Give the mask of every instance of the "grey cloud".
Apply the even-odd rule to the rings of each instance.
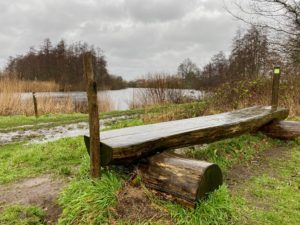
[[[128,11],[130,16],[131,16],[135,19],[139,20],[143,22],[161,22],[173,20],[178,20],[185,16],[187,13],[194,8],[197,1],[193,0],[186,1],[178,0],[162,0],[164,1],[158,0],[147,1],[133,0],[127,0],[125,6]]]
[[[149,0],[145,1],[137,0],[43,0],[16,0],[12,1],[0,0],[0,66],[4,66],[9,56],[26,53],[30,46],[39,46],[44,38],[49,37],[54,43],[63,38],[68,42],[84,41],[102,48],[107,59],[110,72],[116,74],[124,76],[127,80],[149,72],[175,72],[179,63],[185,58],[189,57],[200,66],[207,62],[211,56],[220,50],[229,51],[231,40],[234,36],[237,24],[223,8],[222,1],[218,0],[191,0],[187,1],[177,0]]]

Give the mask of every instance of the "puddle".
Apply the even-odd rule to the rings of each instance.
[[[22,130],[4,133],[0,133],[0,145],[4,145],[10,143],[20,142],[25,141],[29,141],[29,143],[43,143],[57,140],[62,138],[71,137],[81,136],[89,134],[89,127],[87,122],[80,122],[78,123],[68,124],[59,126],[36,129],[37,130]],[[105,124],[109,122],[131,118],[134,116],[123,116],[119,117],[108,118],[100,121],[100,129],[106,128]]]

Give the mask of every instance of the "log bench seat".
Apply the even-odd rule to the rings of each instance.
[[[285,126],[279,122],[287,117],[289,113],[288,109],[280,108],[273,110],[267,106],[257,106],[234,111],[213,115],[146,125],[101,132],[100,137],[100,150],[101,166],[116,164],[121,165],[135,164],[137,173],[141,178],[146,187],[150,188],[162,193],[172,196],[174,200],[187,206],[195,207],[199,199],[203,199],[212,191],[216,190],[223,182],[221,170],[218,165],[200,160],[188,159],[165,150],[211,142],[245,133],[253,132],[261,129],[267,133],[276,136],[279,132],[286,134],[286,127],[295,125],[290,123]],[[87,149],[89,152],[89,137],[85,136],[84,138]],[[298,133],[295,129],[293,133]],[[266,129],[262,128],[267,125]]]
[[[101,165],[104,166],[110,164],[124,164],[133,162],[145,157],[153,155],[157,152],[160,152],[165,150],[205,143],[207,143],[226,138],[257,130],[263,126],[275,120],[283,120],[288,116],[289,110],[282,108],[272,111],[271,107],[257,106],[240,110],[213,115],[192,118],[139,126],[131,127],[102,132],[101,131],[100,138]],[[89,151],[89,137],[85,136],[85,143]]]

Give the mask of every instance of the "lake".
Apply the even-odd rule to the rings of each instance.
[[[147,89],[141,88],[126,88],[128,89],[115,90],[99,91],[98,96],[102,95],[106,96],[113,102],[113,106],[114,110],[125,110],[129,109],[130,103],[136,100],[140,94]],[[57,98],[57,100],[65,98],[71,98],[76,103],[81,103],[87,101],[86,92],[75,91],[77,92],[37,92],[35,97],[46,97]],[[181,91],[182,95],[196,99],[202,98],[205,92],[194,90],[187,89],[183,89],[179,91]],[[32,98],[32,93],[22,93],[21,96],[22,100],[27,100]]]

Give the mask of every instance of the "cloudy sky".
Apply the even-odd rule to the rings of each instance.
[[[69,42],[84,41],[102,48],[108,62],[108,68],[110,73],[123,76],[127,80],[133,79],[149,73],[161,72],[172,73],[176,72],[179,63],[189,57],[200,67],[209,61],[210,57],[220,51],[229,52],[231,41],[234,36],[239,23],[229,15],[224,8],[222,0],[84,0],[0,0],[0,68],[4,67],[9,56],[15,56],[19,54],[23,54],[32,46],[38,47],[45,38],[49,37],[54,44],[63,39]]]

